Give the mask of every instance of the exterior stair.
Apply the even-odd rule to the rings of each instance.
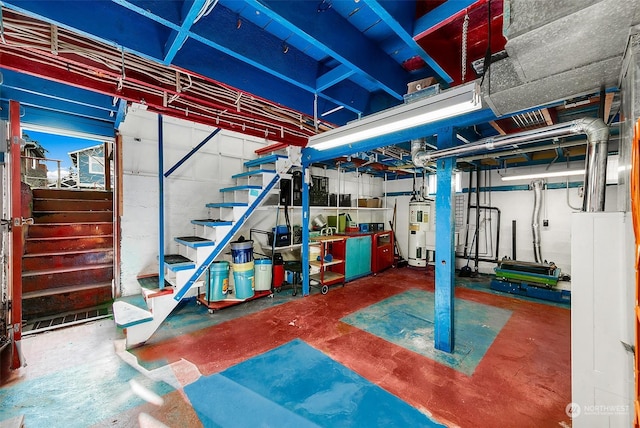
[[[63,313],[84,310],[112,302],[113,256],[113,225],[112,192],[47,189],[34,189],[32,216],[35,224],[29,225],[24,247],[22,280],[23,284],[23,314],[26,319],[40,318]]]
[[[194,236],[183,236],[174,238],[179,247],[179,254],[166,254],[163,261],[164,277],[166,286],[161,287],[142,284],[141,289],[142,299],[120,299],[113,304],[114,319],[117,325],[125,329],[127,349],[139,345],[147,341],[182,299],[195,296],[199,287],[203,286],[203,275],[211,265],[248,221],[254,212],[274,189],[281,178],[289,176],[288,172],[293,165],[300,165],[300,147],[288,147],[286,156],[274,154],[245,162],[244,166],[246,170],[232,177],[236,182],[235,186],[219,189],[223,196],[223,201],[207,204],[210,218],[190,220],[194,230]]]

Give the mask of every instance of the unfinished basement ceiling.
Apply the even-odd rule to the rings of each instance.
[[[631,27],[639,22],[640,1],[601,1],[451,0],[395,1],[357,0],[280,1],[268,0],[131,0],[41,1],[3,1],[3,47],[0,58],[4,82],[0,87],[0,100],[24,99],[25,119],[48,124],[67,113],[77,127],[108,129],[124,114],[127,102],[143,104],[150,110],[291,144],[304,145],[308,136],[402,103],[410,82],[431,77],[444,89],[476,79],[487,54],[493,55],[489,76],[482,85],[484,98],[496,114],[495,119],[458,130],[460,144],[493,135],[511,133],[583,117],[602,116],[607,123],[617,121],[621,58]],[[342,168],[375,174],[407,174],[409,142],[399,142],[393,146],[371,150],[358,150],[337,160]],[[519,156],[510,153],[481,161],[489,167],[579,159],[581,147],[564,150],[559,146],[547,151]]]

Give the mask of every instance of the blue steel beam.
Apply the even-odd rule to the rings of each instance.
[[[21,106],[25,107],[27,106],[69,115],[71,120],[75,117],[81,117],[93,120],[109,122],[113,122],[113,118],[114,112],[75,103],[54,97],[36,93],[18,88],[4,85],[0,87],[0,99],[9,100],[16,100],[20,102]]]
[[[319,93],[330,87],[346,79],[355,74],[354,70],[346,66],[341,64],[328,72],[320,76],[316,80],[316,89]]]
[[[318,13],[318,3],[309,1],[290,1],[248,0],[246,2],[260,13],[265,14],[288,30],[325,52],[327,56],[334,58],[338,61],[377,82],[382,89],[401,101],[406,90],[406,73],[399,64],[392,59],[374,43],[352,26],[337,13],[330,9]]]
[[[172,32],[165,46],[165,54],[163,63],[166,65],[170,65],[178,50],[180,50],[186,40],[189,36],[189,31],[193,25],[205,6],[206,0],[187,0],[189,1],[184,1],[182,10],[183,20],[179,30]]]
[[[24,110],[24,114],[21,118],[21,123],[25,126],[31,125],[56,129],[73,133],[79,133],[92,135],[112,139],[114,135],[114,130],[113,121],[101,121],[78,116],[72,116],[68,114],[25,105],[20,107]]]
[[[454,349],[454,297],[455,275],[455,216],[453,200],[454,191],[453,170],[456,164],[455,156],[437,160],[437,187],[435,213],[436,222],[435,269],[435,324],[434,328],[435,338],[435,348],[442,351],[452,353]],[[452,147],[456,145],[454,128],[447,128],[438,132],[438,148]]]
[[[445,2],[420,18],[415,21],[413,31],[413,39],[419,39],[426,32],[435,29],[451,18],[455,15],[466,9],[479,0],[450,0]]]
[[[79,33],[105,42],[110,45],[125,46],[127,50],[139,54],[143,57],[161,61],[164,56],[162,41],[168,40],[171,30],[169,25],[178,31],[179,27],[168,22],[162,23],[151,19],[137,20],[138,13],[128,8],[124,8],[114,2],[100,1],[89,1],[85,2],[71,1],[12,0],[2,2],[6,7],[41,19],[60,26],[71,29]]]
[[[235,58],[215,50],[189,38],[182,49],[178,52],[173,62],[176,66],[189,70],[204,76],[208,76],[238,89],[266,99],[275,101],[290,108],[313,116],[314,97],[312,93],[299,87],[279,79],[267,79],[262,71],[247,64]],[[333,123],[342,124],[353,119],[353,113],[342,110],[331,117]],[[201,59],[207,57],[207,62]],[[344,103],[350,104],[349,100]]]
[[[233,80],[244,82],[250,79],[256,80],[266,87],[264,73],[268,74],[311,93],[319,92],[319,97],[325,97],[321,92],[316,89],[318,63],[314,59],[292,46],[288,46],[285,54],[282,40],[250,22],[243,22],[241,27],[237,28],[238,15],[225,7],[217,5],[215,10],[209,16],[193,26],[189,34],[191,38],[201,43],[253,67],[263,73],[252,78],[242,73]],[[339,92],[335,91],[326,98],[358,113],[364,111],[369,92],[352,82],[344,82],[345,88]],[[225,79],[225,83],[242,88],[242,83],[236,84]],[[365,105],[358,101],[365,98]]]
[[[60,111],[65,109],[64,104],[68,105],[69,111],[80,115],[107,120],[116,109],[112,103],[112,97],[87,90],[11,70],[0,68],[2,75],[2,80],[0,84],[0,95],[4,98],[9,98],[9,91],[14,91],[10,94],[15,96],[15,101],[26,102],[30,99],[42,102],[41,106]],[[20,96],[24,96],[24,100],[20,100]]]
[[[156,60],[168,64],[172,64],[196,71],[183,65],[185,61],[203,63],[202,58],[206,58],[219,64],[228,65],[230,57],[256,69],[246,68],[241,72],[228,72],[218,68],[216,72],[209,74],[200,69],[199,73],[237,88],[283,104],[307,114],[313,114],[313,101],[307,102],[305,107],[298,102],[288,100],[305,99],[293,94],[289,98],[288,93],[296,90],[288,89],[280,80],[303,89],[308,92],[307,96],[311,101],[315,92],[317,64],[314,60],[293,47],[289,47],[286,54],[282,53],[283,45],[281,40],[249,22],[243,21],[241,28],[237,28],[238,15],[218,3],[214,11],[199,23],[188,24],[196,18],[203,6],[202,0],[198,0],[189,8],[185,5],[182,12],[186,14],[185,22],[180,26],[126,0],[112,0],[118,4],[136,13],[167,27],[171,32],[163,49],[167,53]],[[368,92],[353,82],[347,82],[345,88],[327,95],[319,93],[320,97],[343,106],[356,114],[365,111],[366,103],[362,105],[361,99],[368,100]],[[209,52],[188,55],[184,51],[195,52],[192,43],[186,49],[182,49],[189,39],[195,40],[220,52],[216,54]],[[272,88],[279,86],[284,87],[273,91],[276,95],[263,93],[265,88]],[[277,79],[266,83],[264,73],[273,76]],[[334,118],[338,124],[347,122],[349,118]],[[253,88],[254,81],[260,83],[257,89]],[[181,57],[176,59],[180,50]]]
[[[408,24],[405,18],[404,23],[398,21],[397,17],[392,15],[388,9],[390,7],[397,6],[399,2],[386,2],[383,4],[377,0],[363,0],[369,7],[411,50],[416,55],[423,59],[428,66],[444,81],[451,84],[453,80],[437,62],[427,54],[413,38],[413,30],[412,25]],[[402,8],[401,6],[400,10],[411,10],[411,8]]]

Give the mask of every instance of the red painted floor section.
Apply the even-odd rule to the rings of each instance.
[[[451,426],[472,427],[556,427],[563,423],[569,427],[571,423],[564,409],[571,400],[570,352],[570,310],[558,307],[464,288],[456,288],[456,297],[511,310],[513,314],[470,377],[436,362],[344,323],[339,319],[353,312],[411,288],[434,291],[433,273],[409,268],[388,270],[374,277],[368,277],[349,283],[344,287],[332,287],[327,295],[316,294],[194,332],[138,348],[134,352],[141,362],[164,361],[171,363],[184,359],[196,365],[202,375],[211,375],[298,337],[364,377],[438,420]]]

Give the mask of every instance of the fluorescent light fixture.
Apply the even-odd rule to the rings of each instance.
[[[585,175],[585,170],[583,169],[581,170],[566,170],[560,171],[539,173],[518,175],[508,176],[502,176],[501,179],[503,181],[508,181],[523,180],[545,178],[559,177],[563,177],[581,175]]]
[[[321,117],[324,117],[331,114],[336,112],[344,108],[344,106],[340,105],[321,114]]]
[[[338,128],[310,137],[308,146],[320,150],[324,150],[398,132],[418,126],[467,113],[481,109],[480,91],[477,82],[459,86],[432,96],[373,114]]]

